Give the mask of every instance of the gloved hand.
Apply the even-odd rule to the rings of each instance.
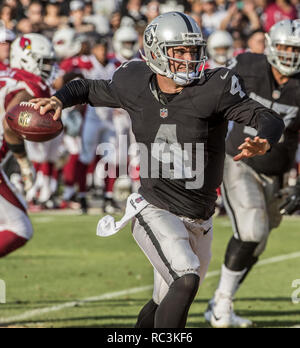
[[[279,208],[282,215],[291,215],[298,210],[300,210],[300,177],[299,177],[295,186],[291,186],[282,190],[281,193],[283,195],[287,195],[287,196],[284,202]]]

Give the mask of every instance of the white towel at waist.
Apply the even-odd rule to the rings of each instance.
[[[127,200],[125,214],[120,221],[116,222],[112,216],[108,215],[99,220],[97,227],[97,236],[103,237],[107,237],[113,235],[126,226],[131,219],[135,216],[149,204],[139,193],[134,193],[129,196]]]

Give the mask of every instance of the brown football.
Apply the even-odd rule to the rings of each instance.
[[[43,115],[40,114],[39,111],[34,109],[35,104],[27,102],[22,102],[15,106],[8,111],[5,116],[8,124],[11,129],[16,133],[23,137],[24,139],[35,142],[44,142],[53,139],[61,133],[63,129],[63,125],[61,120],[53,120],[54,111],[50,111]]]

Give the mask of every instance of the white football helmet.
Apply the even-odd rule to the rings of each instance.
[[[146,62],[153,72],[165,76],[174,80],[176,84],[184,86],[189,84],[195,80],[201,78],[207,58],[205,52],[206,44],[201,31],[194,19],[187,15],[180,12],[168,12],[156,17],[146,28],[144,34],[144,49]],[[170,47],[175,47],[177,46],[196,46],[198,49],[198,55],[197,60],[189,61],[189,60],[173,58],[167,55],[167,49]],[[180,62],[186,64],[186,72],[172,72],[169,65],[170,60]],[[192,70],[189,66],[192,63],[197,65]]]
[[[233,57],[233,40],[231,35],[226,31],[220,30],[218,30],[214,32],[208,37],[207,44],[207,50],[209,54],[209,55],[216,63],[224,65]],[[219,48],[225,48],[224,53],[217,52],[218,47]]]
[[[56,54],[59,59],[64,59],[72,57],[77,55],[80,51],[82,46],[81,41],[76,33],[74,29],[67,27],[60,29],[56,31],[53,37],[53,41],[54,49]]]
[[[129,60],[133,58],[133,57],[137,55],[139,49],[138,34],[135,29],[129,26],[121,26],[115,33],[113,39],[113,47],[117,56],[120,56],[127,60]]]
[[[46,80],[50,77],[53,72],[54,65],[55,59],[55,53],[51,42],[44,36],[39,34],[33,33],[29,33],[31,34],[26,34],[14,40],[11,46],[10,53],[10,64],[12,68],[22,69],[29,72],[39,76]]]
[[[290,76],[300,72],[300,52],[294,52],[280,51],[277,47],[277,45],[293,46],[299,48],[300,46],[300,20],[283,20],[278,22],[272,26],[268,34],[265,34],[266,40],[266,55],[268,60],[270,64],[276,68],[280,73],[286,76]]]

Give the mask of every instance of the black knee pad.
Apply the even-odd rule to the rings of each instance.
[[[22,154],[26,152],[24,143],[18,144],[13,144],[7,143],[7,145],[10,151],[11,151],[16,154]]]
[[[174,281],[170,287],[170,289],[183,293],[185,293],[187,297],[188,296],[194,297],[198,290],[199,286],[200,279],[198,275],[190,273],[185,275]]]
[[[253,256],[255,250],[259,243],[257,242],[244,242],[233,237],[232,237],[227,247],[225,258],[225,265],[229,270],[236,271],[241,271],[253,265],[257,260],[257,258]]]

